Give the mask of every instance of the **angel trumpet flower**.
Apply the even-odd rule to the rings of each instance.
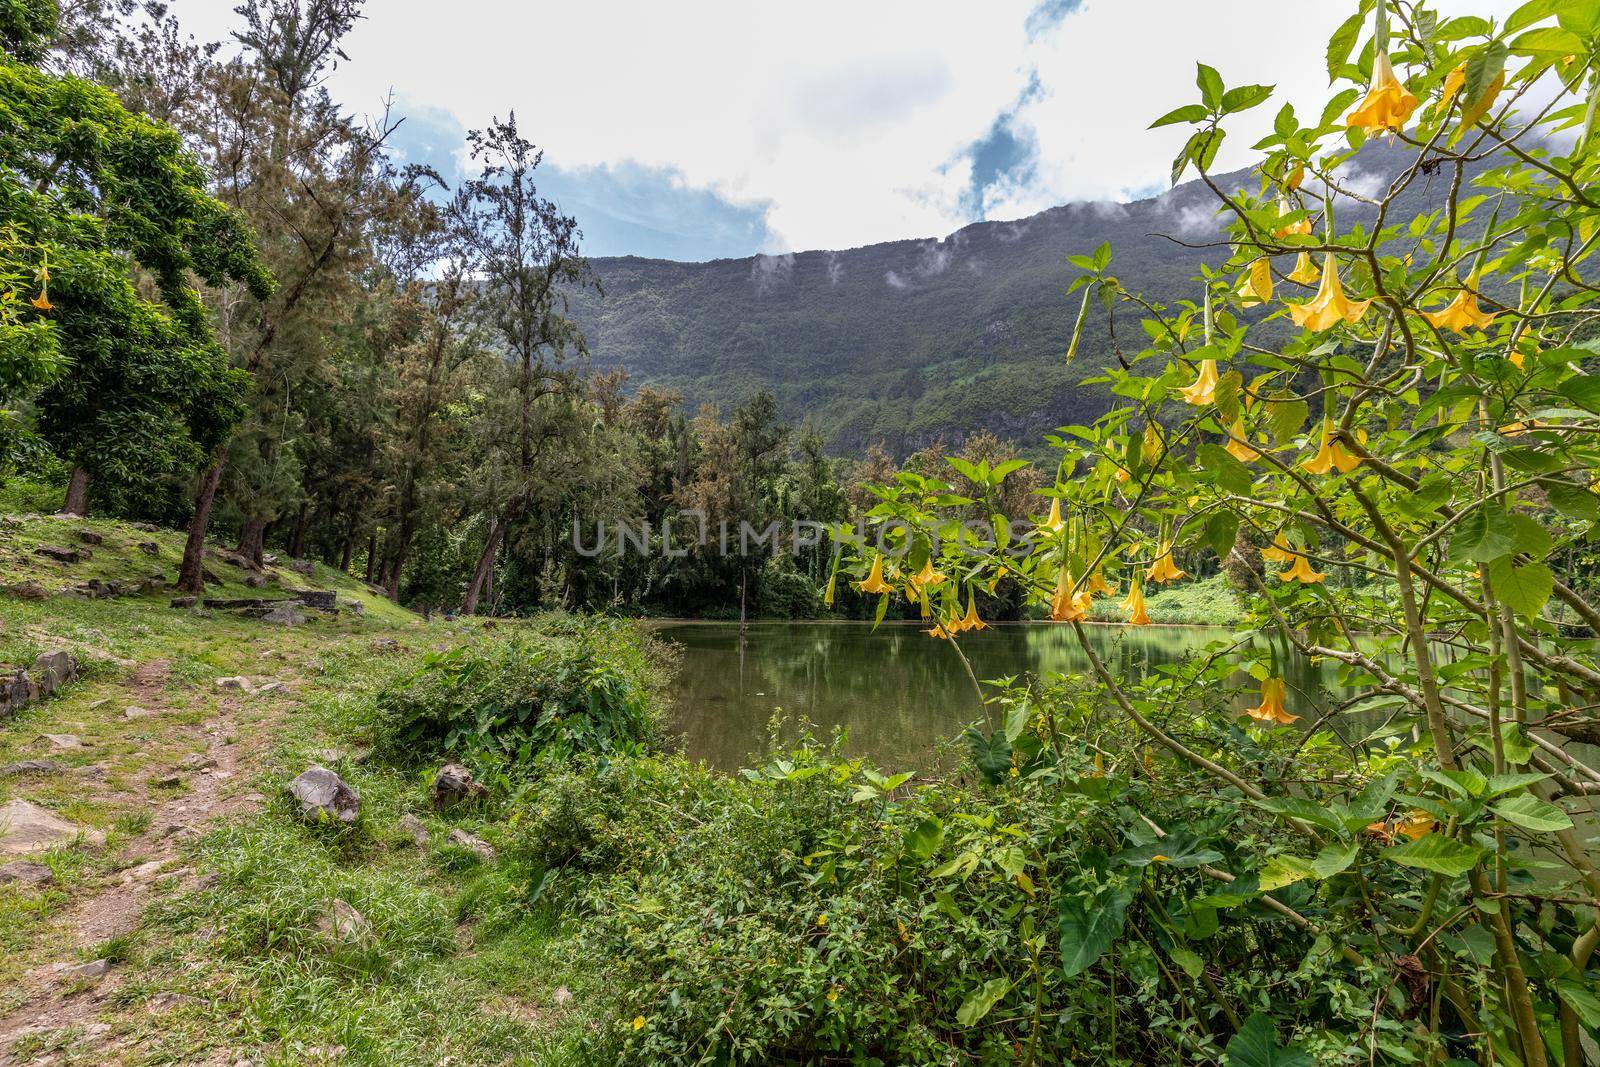
[[[979,617],[976,611],[974,598],[970,590],[966,614],[956,625],[962,630],[979,630],[986,629],[988,624]]]
[[[910,581],[919,589],[925,589],[937,586],[946,580],[946,576],[935,570],[930,556],[925,562],[924,567]]]
[[[1270,258],[1264,256],[1256,259],[1247,270],[1236,292],[1240,298],[1242,307],[1251,307],[1266,303],[1271,300],[1273,289]]]
[[[1131,585],[1129,594],[1120,604],[1129,614],[1128,622],[1132,625],[1149,625],[1150,621],[1147,611],[1147,607],[1141,584],[1135,580]]]
[[[1330,251],[1325,254],[1321,283],[1317,294],[1308,302],[1287,304],[1295,326],[1318,332],[1325,330],[1341,322],[1355,324],[1365,315],[1371,301],[1350,301],[1345,296],[1340,282],[1335,254]]]
[[[1369,134],[1384,132],[1399,132],[1418,106],[1418,99],[1399,81],[1387,53],[1379,53],[1375,60],[1370,88],[1364,99],[1345,119],[1348,126],[1361,128]]]
[[[1214,403],[1216,386],[1220,383],[1215,359],[1203,359],[1194,382],[1180,391],[1184,400],[1191,405],[1202,406]]]
[[[943,640],[949,640],[951,637],[953,624],[948,626],[944,622],[935,621],[934,627],[921,631],[931,636]]]
[[[1172,548],[1170,542],[1161,545],[1157,560],[1146,570],[1146,578],[1159,584],[1179,580],[1186,576],[1186,572],[1177,567],[1172,558]]]
[[[884,580],[883,557],[880,555],[875,557],[867,578],[854,584],[863,592],[871,594],[880,594],[893,592],[894,587]]]
[[[1320,273],[1311,261],[1309,253],[1301,252],[1298,256],[1294,270],[1287,276],[1290,281],[1300,284],[1309,285],[1318,283],[1320,279]]]
[[[54,306],[48,297],[47,293],[41,291],[41,293],[30,301],[31,305],[40,311],[45,312],[52,310]]]
[[[1248,444],[1248,434],[1241,415],[1235,419],[1229,430],[1229,440],[1224,449],[1241,462],[1248,463],[1259,458],[1260,453]]]
[[[1438,329],[1447,329],[1463,334],[1469,326],[1484,330],[1495,320],[1496,314],[1480,310],[1476,292],[1478,277],[1474,275],[1469,277],[1454,299],[1447,307],[1435,312],[1422,312],[1422,317],[1431,325]]]
[[[1315,584],[1322,583],[1325,579],[1326,575],[1312,569],[1306,556],[1297,554],[1289,570],[1279,573],[1279,579],[1285,581],[1296,580],[1303,584]]]
[[[1262,704],[1246,710],[1246,714],[1259,722],[1286,725],[1298,721],[1299,717],[1288,713],[1284,706],[1286,695],[1286,683],[1281,677],[1274,677],[1263,680],[1261,684]]]
[[[1074,593],[1075,580],[1066,567],[1062,566],[1058,571],[1056,587],[1051,604],[1051,618],[1056,621],[1077,621],[1086,618],[1087,596]]]
[[[1302,467],[1310,474],[1325,475],[1337,470],[1341,473],[1347,473],[1359,466],[1362,461],[1360,457],[1354,455],[1339,441],[1334,438],[1331,425],[1324,421],[1322,436],[1317,453],[1311,458],[1303,463]]]
[[[1272,546],[1261,550],[1261,554],[1266,562],[1291,563],[1298,557],[1286,540],[1284,535],[1280,533],[1275,538]]]
[[[1061,512],[1060,498],[1053,498],[1049,514],[1043,526],[1052,533],[1059,533],[1065,526]]]
[[[1086,584],[1087,590],[1091,595],[1114,595],[1116,590],[1105,578],[1102,572],[1096,570],[1089,578]]]
[[[1308,216],[1295,221],[1287,223],[1273,230],[1273,237],[1281,237],[1299,235],[1310,235],[1312,231],[1311,221]],[[1277,202],[1277,208],[1280,215],[1287,215],[1295,209],[1287,199],[1280,197]]]

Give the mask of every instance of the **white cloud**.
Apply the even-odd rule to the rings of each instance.
[[[1038,151],[1022,181],[1002,175],[982,192],[983,208],[990,218],[1017,218],[1072,200],[1117,201],[1164,186],[1171,159],[1187,134],[1184,126],[1146,131],[1150,119],[1194,98],[1194,62],[1216,65],[1228,84],[1275,83],[1274,99],[1232,123],[1217,169],[1242,166],[1282,100],[1311,111],[1329,95],[1322,47],[1352,5],[1341,0],[1283,0],[1267,9],[1255,0],[1089,0],[1030,38],[1026,25],[1039,0],[994,0],[978,7],[960,0],[817,0],[805,5],[752,4],[745,0],[588,0],[579,4],[530,4],[514,0],[452,0],[446,18],[427,0],[371,0],[331,88],[352,109],[375,112],[391,87],[477,127],[515,107],[523,130],[547,149],[549,162],[570,169],[630,163],[673,172],[688,186],[766,210],[766,251],[853,247],[878,241],[949,233],[970,220],[972,168],[962,157],[1005,113]],[[178,17],[204,38],[221,38],[232,24],[234,0],[176,0]],[[1440,0],[1445,13],[1503,14],[1516,0]]]

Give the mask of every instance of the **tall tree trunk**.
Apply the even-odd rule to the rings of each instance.
[[[194,514],[190,523],[177,588],[180,592],[197,594],[203,591],[204,569],[204,546],[209,521],[225,464],[225,450],[220,446],[213,463],[202,479],[196,497]]]
[[[304,553],[309,503],[303,501],[300,506],[289,539],[288,550],[290,557],[297,559],[302,558]]]
[[[403,540],[396,546],[390,565],[388,580],[385,587],[389,598],[398,604],[398,591],[401,573],[408,548]]]
[[[345,534],[339,566],[341,572],[348,574],[352,561],[355,536],[353,522]]]
[[[377,550],[377,536],[375,531],[369,534],[369,541],[367,549],[365,573],[365,582],[370,586],[374,580],[374,567]]]
[[[244,556],[255,566],[259,568],[262,564],[264,540],[268,519],[260,516],[250,516],[242,525],[237,549],[238,553]]]
[[[88,513],[88,496],[89,474],[85,467],[75,465],[72,469],[62,510],[66,514],[85,517]]]
[[[492,571],[494,560],[504,533],[505,523],[498,516],[491,520],[485,544],[478,561],[462,607],[463,614],[471,615],[476,613],[480,596]]]

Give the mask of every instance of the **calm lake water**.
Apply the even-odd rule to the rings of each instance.
[[[656,632],[682,647],[682,665],[675,682],[674,721],[687,754],[728,770],[751,765],[750,755],[765,749],[769,722],[775,711],[810,720],[824,737],[835,726],[848,729],[847,753],[869,757],[886,768],[912,768],[938,743],[980,717],[972,687],[954,650],[911,625],[885,624],[874,633],[868,623],[750,623],[747,640],[741,646],[737,623],[679,623],[662,625]],[[960,640],[980,680],[1029,673],[1089,674],[1091,667],[1068,626],[1046,624],[1000,624]],[[1219,628],[1090,626],[1101,660],[1121,676],[1136,677],[1158,664],[1179,661],[1228,632]],[[1292,693],[1310,694],[1319,706],[1336,685],[1332,666],[1318,668],[1302,660],[1294,663],[1287,679]],[[1307,715],[1298,695],[1293,710]]]

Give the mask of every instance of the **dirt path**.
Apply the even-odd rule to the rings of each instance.
[[[237,739],[245,697],[224,696],[176,766],[151,766],[141,775],[142,803],[151,816],[143,830],[116,850],[114,872],[78,890],[74,901],[50,919],[50,929],[38,940],[40,961],[24,974],[24,1003],[0,1020],[0,1066],[50,1064],[59,1057],[43,1048],[60,1042],[41,1040],[69,1030],[80,1040],[74,1055],[85,1053],[84,1043],[102,1046],[103,1062],[118,1058],[109,1025],[95,1021],[116,995],[124,978],[113,959],[100,975],[101,962],[80,963],[102,946],[132,932],[156,893],[194,889],[199,881],[182,856],[179,844],[222,816],[255,808],[262,798],[238,790],[241,763],[254,755],[257,746]],[[132,725],[158,724],[174,710],[169,703],[169,662],[154,661],[138,664],[109,701]],[[150,732],[158,734],[188,733],[189,726],[175,721]],[[88,793],[100,788],[92,775],[82,776]],[[260,720],[250,723],[252,736],[262,737]],[[172,788],[186,787],[182,795],[170,796]]]

